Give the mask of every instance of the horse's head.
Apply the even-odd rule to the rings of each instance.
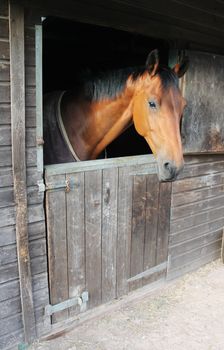
[[[173,69],[166,67],[159,66],[158,51],[154,50],[149,55],[146,62],[146,70],[136,83],[136,89],[133,101],[133,120],[137,132],[145,138],[157,160],[159,173],[159,179],[162,181],[169,181],[174,180],[183,167],[183,156],[180,131],[180,122],[186,102],[182,96],[178,86],[178,78],[182,77],[186,71],[188,66],[188,59],[184,56],[179,63],[175,65]]]

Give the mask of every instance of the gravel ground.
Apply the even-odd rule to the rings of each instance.
[[[32,350],[129,350],[224,350],[224,266],[219,260],[208,265],[193,273],[189,274],[164,288],[146,297],[142,300],[124,306],[117,310],[79,326],[65,335],[55,339],[33,345]]]

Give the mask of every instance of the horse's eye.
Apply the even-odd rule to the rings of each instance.
[[[150,101],[148,102],[151,109],[156,109],[157,107],[155,102],[154,101]]]

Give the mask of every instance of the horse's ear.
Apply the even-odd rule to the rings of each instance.
[[[173,71],[177,74],[178,78],[181,78],[186,72],[189,66],[189,58],[187,56],[183,56],[179,59],[181,60],[173,67]]]
[[[159,54],[157,49],[156,49],[152,51],[151,51],[148,56],[146,62],[146,68],[151,76],[154,76],[157,72],[159,65]]]

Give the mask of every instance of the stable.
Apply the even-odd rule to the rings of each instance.
[[[224,5],[217,1],[167,1],[94,1],[46,1],[30,0],[12,1],[2,0],[0,6],[0,259],[0,349],[14,349],[39,338],[57,333],[97,312],[97,307],[127,294],[131,291],[146,285],[155,288],[220,256],[224,219],[224,195],[223,190],[224,168],[223,94],[224,66],[224,28],[223,21]],[[45,166],[43,160],[43,93],[53,90],[71,88],[76,67],[96,69],[103,67],[115,68],[121,66],[142,64],[148,52],[156,46],[160,49],[164,61],[172,66],[181,50],[185,50],[190,58],[190,67],[180,84],[182,92],[188,103],[181,125],[186,167],[174,183],[158,183],[156,163],[148,147],[132,128],[108,148],[108,159]],[[100,54],[90,50],[96,46]]]

